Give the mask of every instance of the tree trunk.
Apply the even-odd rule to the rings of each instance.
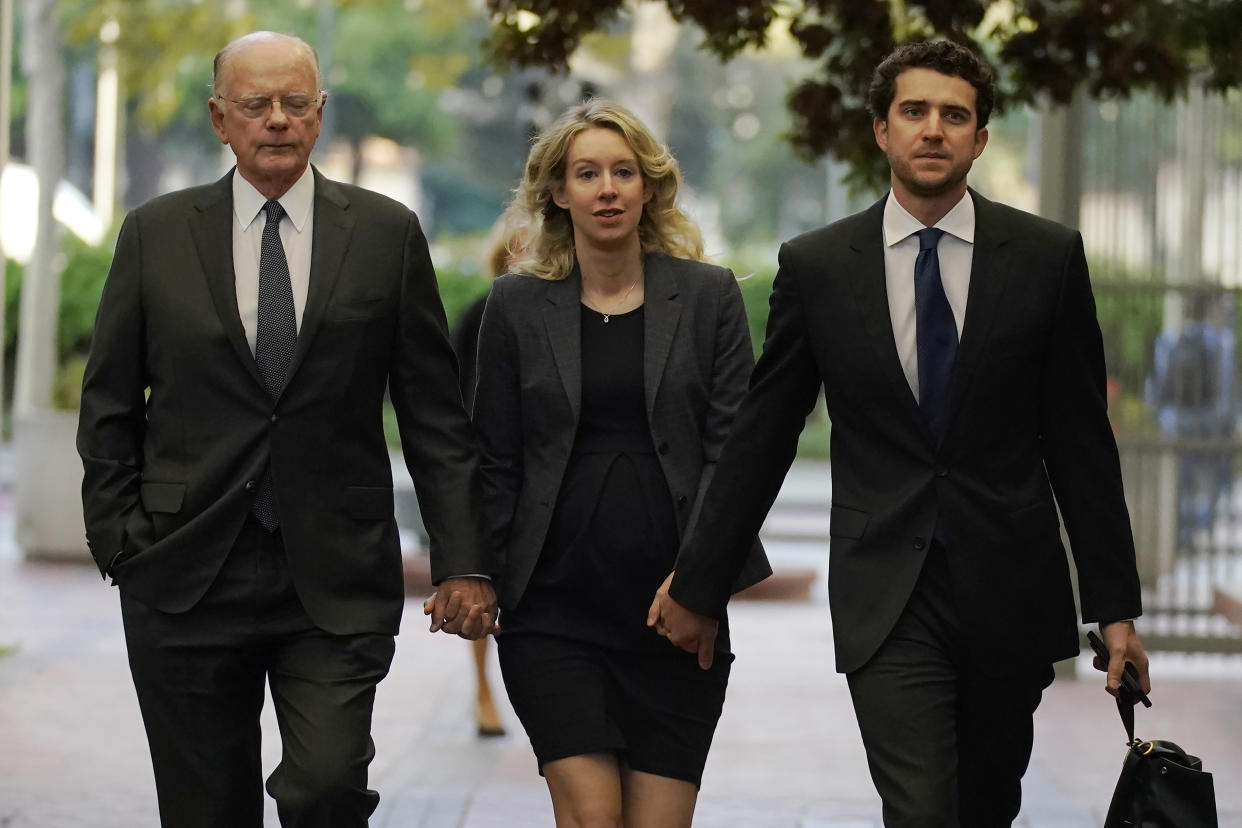
[[[53,217],[53,200],[65,167],[64,129],[62,113],[64,78],[57,4],[54,0],[25,0],[24,29],[22,63],[28,86],[27,143],[30,161],[38,177],[37,230],[33,252],[23,276],[14,399],[14,417],[50,405],[52,388],[57,365],[57,341],[59,294],[59,274],[56,268],[58,227]]]

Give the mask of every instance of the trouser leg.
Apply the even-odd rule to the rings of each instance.
[[[1051,665],[1039,665],[1002,678],[980,670],[967,657],[943,548],[936,542],[904,612],[882,646],[867,664],[847,676],[872,777],[883,802],[884,825],[888,828],[997,828],[1011,824],[1020,809],[1021,783],[1032,749],[1032,715],[1053,675]]]
[[[364,825],[379,803],[379,793],[368,788],[368,766],[374,755],[371,725],[377,683],[387,674],[394,652],[394,638],[390,635],[333,636],[320,630],[314,630],[282,644],[271,660],[269,681],[282,739],[282,760],[267,781],[267,790],[276,800],[282,826],[289,828],[347,828]]]
[[[262,823],[263,802],[259,719],[264,699],[264,669],[261,651],[249,636],[243,615],[249,591],[250,556],[234,550],[208,594],[189,612],[177,614],[160,613],[122,592],[121,602],[129,661],[151,753],[162,825],[166,828],[215,828],[225,825],[241,828],[258,828]]]

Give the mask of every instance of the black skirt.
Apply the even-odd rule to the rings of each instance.
[[[696,655],[678,650],[666,643],[664,652],[613,650],[571,638],[533,633],[511,636],[506,630],[498,639],[499,660],[507,694],[530,740],[542,775],[544,764],[568,757],[599,753],[613,753],[621,764],[636,771],[687,781],[699,788],[706,760],[722,708],[733,655],[718,652],[712,667],[706,671],[699,669]]]

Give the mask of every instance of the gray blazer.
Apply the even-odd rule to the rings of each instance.
[[[486,511],[502,553],[499,595],[502,608],[518,604],[541,552],[577,432],[581,395],[580,305],[581,274],[576,267],[564,281],[548,281],[514,273],[497,279],[489,295],[480,331],[474,418],[482,450]],[[674,505],[681,537],[685,537],[695,528],[700,502],[747,384],[753,360],[743,302],[733,274],[722,268],[658,254],[645,255],[644,385],[649,427]],[[772,573],[759,542],[755,540],[733,589],[739,591]]]

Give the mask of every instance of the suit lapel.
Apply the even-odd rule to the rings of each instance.
[[[682,311],[682,306],[678,300],[680,285],[672,260],[662,255],[651,254],[644,258],[644,388],[646,407],[649,419],[653,414],[655,401]]]
[[[1010,281],[1009,229],[992,203],[971,190],[969,194],[974,200],[976,216],[975,237],[967,302],[962,334],[956,355],[947,405],[948,434],[953,433],[953,425],[961,400],[985,351],[997,313],[997,308]]]
[[[576,263],[569,275],[563,280],[548,282],[545,296],[549,304],[544,310],[543,316],[551,351],[573,414],[575,426],[580,415],[581,393],[581,326],[580,291],[581,275]]]
[[[921,430],[930,435],[901,365],[900,357],[897,351],[887,295],[883,229],[883,213],[886,199],[882,198],[863,215],[850,241],[850,247],[856,257],[856,264],[847,275],[869,343],[874,351],[885,381],[902,408]]]
[[[341,272],[343,260],[351,238],[354,220],[347,212],[350,202],[342,189],[312,168],[315,179],[314,219],[312,231],[312,252],[308,292],[301,325],[298,332],[297,346],[288,371],[286,387],[291,383],[316,333]]]
[[[212,300],[226,335],[242,364],[261,388],[263,383],[248,343],[238,309],[233,258],[232,223],[233,219],[232,170],[209,189],[207,197],[197,205],[189,220],[191,233]]]

